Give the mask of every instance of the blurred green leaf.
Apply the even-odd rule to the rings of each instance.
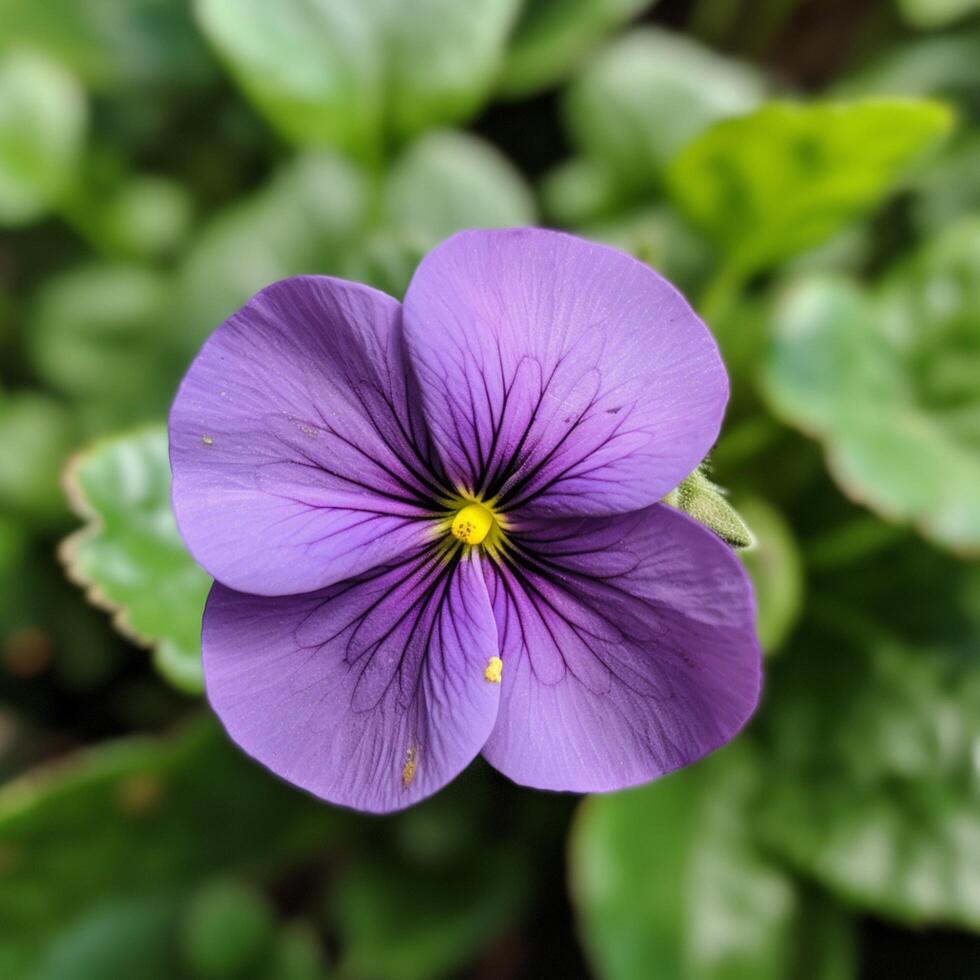
[[[536,214],[532,193],[520,175],[492,145],[466,132],[440,131],[425,135],[408,146],[395,161],[382,190],[378,212],[363,242],[353,242],[340,266],[343,276],[373,284],[396,296],[402,295],[420,259],[433,247],[459,230],[477,227],[504,227],[534,223]]]
[[[506,96],[520,98],[559,81],[607,34],[654,4],[657,0],[526,0],[523,11],[511,37],[499,84],[500,91]]]
[[[130,265],[90,264],[47,278],[40,289],[26,341],[30,360],[39,377],[56,390],[77,400],[92,425],[118,425],[165,412],[179,372],[173,352],[166,351],[171,339],[165,325],[171,313],[172,289],[169,277],[146,268]]]
[[[362,860],[351,866],[338,884],[336,909],[345,948],[340,967],[346,975],[383,980],[434,980],[452,973],[470,960],[488,941],[504,933],[508,923],[516,920],[522,910],[527,883],[518,855],[498,842],[493,847],[473,852],[466,860],[443,869],[418,869],[392,861]]]
[[[172,254],[185,238],[190,228],[193,206],[189,191],[178,182],[161,177],[143,175],[129,179],[109,201],[102,201],[98,214],[92,217],[102,241],[103,248],[112,254],[132,258],[149,258]]]
[[[953,33],[919,38],[885,48],[877,57],[859,63],[857,69],[836,83],[832,89],[836,97],[853,98],[872,96],[940,97],[952,100],[965,109],[979,109],[977,102],[980,92],[980,73],[976,72],[977,51],[980,44],[980,31],[961,29]]]
[[[791,529],[781,514],[759,497],[739,501],[739,512],[752,531],[755,541],[752,547],[738,553],[753,580],[757,603],[757,629],[760,641],[766,653],[774,653],[780,649],[798,617],[803,604],[804,588],[802,560]]]
[[[725,266],[744,279],[752,273],[824,241],[854,219],[872,209],[892,190],[909,165],[950,129],[951,112],[940,104],[910,100],[876,100],[845,104],[814,104],[771,103],[751,115],[720,122],[688,145],[672,163],[669,176],[670,188],[679,206],[711,237],[724,255]]]
[[[194,976],[206,980],[224,980],[238,976],[251,964],[264,958],[272,944],[274,933],[274,916],[264,897],[253,887],[233,879],[218,879],[207,883],[192,895],[181,915],[181,947],[184,958]]]
[[[898,5],[905,19],[914,26],[923,29],[937,28],[962,18],[980,9],[980,0],[898,0]]]
[[[911,647],[870,631],[862,611],[834,604],[824,611],[825,626],[801,630],[802,648],[778,660],[770,670],[766,730],[768,736],[767,789],[754,816],[768,845],[852,904],[917,925],[949,923],[977,930],[980,926],[980,788],[977,778],[976,749],[980,735],[980,666],[976,654],[976,623],[966,641],[967,655],[932,646]]]
[[[60,473],[72,447],[74,432],[73,420],[58,402],[46,395],[35,392],[0,393],[0,506],[39,524],[60,523],[66,511],[59,483]]]
[[[622,793],[592,797],[582,804],[571,836],[570,867],[571,889],[587,951],[602,980],[753,980],[819,978],[842,980],[855,974],[852,940],[847,922],[817,897],[804,896],[789,876],[763,854],[753,839],[754,805],[766,778],[745,744],[730,747],[695,768]],[[817,920],[822,925],[820,941],[814,944],[810,931]]]
[[[114,613],[114,623],[126,636],[155,648],[155,665],[166,678],[185,691],[198,694],[203,688],[200,661],[200,621],[210,582],[208,575],[193,562],[180,537],[170,507],[170,475],[166,431],[161,427],[102,441],[75,459],[67,480],[72,506],[88,525],[64,542],[61,553],[70,577],[85,589],[89,600]]]
[[[87,111],[83,92],[73,77],[58,65],[34,53],[15,51],[0,55],[0,224],[22,224],[38,218],[58,203],[72,179],[79,159],[85,132]],[[0,7],[0,23],[4,19]]]
[[[229,66],[244,91],[287,139],[301,146],[326,145],[347,151],[364,160],[377,160],[388,147],[433,125],[466,119],[481,106],[495,82],[508,33],[518,10],[518,0],[471,0],[463,6],[455,0],[422,0],[408,5],[384,0],[285,0],[273,6],[260,0],[196,0],[195,8],[202,28]]]
[[[43,952],[37,967],[28,973],[29,980],[105,980],[138,976],[142,980],[175,980],[179,977],[172,948],[172,934],[178,911],[178,896],[172,892],[128,898],[118,898],[94,905],[52,939]]]
[[[691,295],[705,278],[711,267],[711,253],[709,247],[669,205],[657,205],[640,208],[634,207],[606,220],[587,224],[577,230],[584,236],[613,246],[632,255],[658,271],[686,294]]]
[[[915,196],[911,206],[917,232],[926,237],[936,234],[967,214],[980,211],[980,132],[972,130],[946,149],[942,156],[916,176],[911,186]]]
[[[980,319],[980,220],[974,219],[949,230],[893,273],[871,294],[842,278],[816,278],[800,281],[787,293],[776,313],[774,346],[766,368],[763,387],[776,413],[824,441],[831,471],[846,493],[890,519],[913,522],[925,534],[950,547],[975,552],[980,546]]]
[[[218,214],[205,228],[187,252],[178,273],[177,300],[178,331],[184,341],[188,359],[206,336],[257,291],[273,281],[300,273],[326,273],[357,237],[367,220],[369,197],[365,178],[350,165],[328,153],[307,153],[299,156],[279,170],[265,188]]]
[[[533,197],[521,174],[490,144],[472,135],[456,131],[442,131],[429,134],[414,142],[394,164],[385,189],[382,224],[402,236],[420,241],[425,251],[457,231],[468,228],[517,226],[534,223],[536,215]]]
[[[665,169],[683,146],[717,120],[751,110],[763,97],[764,83],[752,68],[727,60],[685,37],[646,27],[633,31],[604,48],[568,88],[563,109],[572,138],[586,156],[608,172],[621,194],[627,197],[657,189]]]
[[[10,784],[0,792],[0,975],[16,979],[27,975],[53,937],[104,902],[134,902],[167,889],[186,888],[215,874],[249,869],[259,873],[280,870],[283,863],[320,849],[337,827],[338,814],[276,780],[231,747],[214,722],[194,724],[174,740],[133,739],[104,744],[60,766],[48,768]]]
[[[125,85],[165,84],[177,88],[198,83],[212,73],[206,49],[196,34],[186,3],[173,0],[43,0],[0,0],[0,50],[8,40],[34,48],[65,64],[91,87],[115,94]]]

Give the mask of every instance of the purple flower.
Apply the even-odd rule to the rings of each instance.
[[[436,792],[480,753],[515,782],[547,789],[602,792],[640,783],[690,763],[723,744],[745,724],[757,701],[761,674],[751,588],[734,553],[710,531],[659,501],[698,465],[716,439],[727,398],[727,377],[713,338],[677,291],[650,268],[612,249],[547,230],[517,229],[458,233],[422,260],[403,304],[366,286],[318,276],[291,278],[263,290],[210,337],[182,382],[170,419],[173,501],[182,534],[194,556],[216,579],[204,614],[202,645],[208,697],[235,742],[275,773],[332,802],[372,812],[399,809]]]

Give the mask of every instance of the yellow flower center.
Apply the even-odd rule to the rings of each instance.
[[[460,509],[453,518],[451,526],[451,534],[464,543],[471,545],[477,545],[484,541],[494,527],[495,520],[492,510],[480,502],[470,502]]]

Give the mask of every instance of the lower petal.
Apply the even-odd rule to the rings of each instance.
[[[489,763],[520,784],[553,790],[609,791],[644,782],[693,762],[733,738],[757,705],[761,679],[761,656],[755,633],[755,610],[751,587],[739,561],[725,544],[699,524],[661,504],[641,511],[617,517],[546,521],[513,532],[511,560],[489,568],[488,579],[503,661],[501,698],[496,725],[483,751]]]
[[[207,695],[230,735],[243,749],[280,776],[330,802],[372,812],[386,812],[407,806],[437,791],[467,765],[483,746],[495,720],[500,686],[484,678],[489,660],[497,655],[496,630],[481,567],[474,558],[440,558],[433,548],[412,557],[313,594],[285,597],[257,597],[214,586],[204,614],[202,644]]]

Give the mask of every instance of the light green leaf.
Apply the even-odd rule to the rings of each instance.
[[[585,944],[598,976],[604,980],[798,980],[807,976],[845,980],[855,972],[852,939],[846,921],[817,898],[806,899],[786,873],[763,854],[753,839],[754,807],[766,780],[745,744],[729,748],[692,770],[676,773],[639,789],[588,799],[582,804],[572,833],[570,857],[571,889]],[[822,942],[813,944],[810,930],[819,917]]]
[[[173,684],[192,694],[203,688],[200,661],[200,621],[210,581],[185,550],[170,508],[170,475],[166,432],[162,427],[105,440],[76,458],[66,480],[73,508],[88,525],[64,542],[61,553],[70,577],[85,589],[89,600],[113,613],[115,626],[132,639],[155,648],[155,665]]]
[[[296,274],[329,272],[338,255],[348,249],[366,222],[369,199],[364,177],[350,165],[328,153],[302,154],[279,170],[265,188],[214,217],[188,251],[178,272],[176,307],[180,333],[189,359],[205,337],[258,290],[274,281]]]
[[[0,393],[0,508],[42,524],[59,523],[66,512],[59,484],[59,475],[72,446],[74,435],[73,421],[61,404],[46,395],[34,392]]]
[[[669,176],[670,189],[678,205],[710,236],[723,254],[726,266],[744,277],[828,239],[849,222],[874,208],[895,186],[909,166],[950,129],[951,113],[941,104],[911,100],[870,100],[852,103],[816,104],[771,103],[751,115],[718,123],[687,146],[673,162]]]
[[[519,226],[533,223],[537,217],[533,197],[519,172],[490,144],[472,135],[454,131],[442,131],[426,135],[408,147],[392,168],[385,190],[382,224],[405,238],[420,240],[427,249],[461,229]]]
[[[774,346],[764,374],[764,389],[776,413],[822,440],[833,475],[848,494],[891,520],[913,522],[924,534],[952,548],[975,552],[980,546],[980,298],[980,221],[973,219],[946,232],[869,294],[843,278],[805,279],[790,290],[776,312]]]
[[[87,111],[83,92],[74,78],[58,65],[32,53],[17,51],[0,55],[0,224],[18,225],[34,220],[56,205],[74,177],[85,133]]]
[[[898,5],[906,21],[917,28],[930,29],[938,28],[967,16],[980,8],[980,0],[898,0]]]
[[[298,145],[329,145],[368,160],[378,160],[390,143],[400,141],[430,126],[468,118],[482,104],[495,80],[507,35],[518,10],[518,0],[422,0],[408,5],[392,0],[286,0],[272,5],[259,0],[196,0],[196,11],[203,30],[229,66],[242,88],[283,135]]]
[[[26,341],[30,360],[39,377],[56,390],[77,400],[95,425],[121,424],[166,411],[179,371],[172,351],[170,365],[166,361],[169,331],[164,327],[171,313],[172,289],[169,277],[146,268],[128,265],[90,264],[48,278],[40,288]]]
[[[688,142],[717,120],[751,110],[762,98],[765,85],[753,69],[727,60],[683,37],[650,28],[635,30],[604,48],[568,89],[563,110],[573,139],[587,158],[595,161],[609,173],[622,194],[628,196],[656,189],[668,164]]]
[[[185,2],[170,0],[30,0],[0,0],[0,50],[12,41],[38,50],[68,67],[89,86],[117,97],[126,86],[164,83],[173,88],[197,85],[212,74],[212,63],[205,46],[197,34]]]
[[[654,4],[655,0],[526,0],[523,11],[511,38],[499,84],[500,90],[506,96],[519,98],[559,81],[574,68],[595,44],[622,24]]]
[[[374,223],[363,240],[349,248],[341,263],[341,273],[346,277],[370,283],[394,295],[401,297],[420,259],[433,247],[461,229],[480,227],[505,227],[535,223],[536,214],[533,196],[521,176],[493,146],[475,136],[457,131],[436,131],[410,144],[395,162],[382,189],[380,205]]]
[[[0,882],[0,975],[11,978],[28,976],[52,938],[104,903],[132,902],[173,889],[185,889],[213,875],[248,871],[259,874],[280,873],[284,863],[321,850],[336,828],[339,814],[275,779],[232,747],[213,720],[193,725],[174,740],[131,739],[102,745],[65,762],[10,783],[0,793],[0,853],[4,857]]]
[[[740,552],[739,556],[749,572],[754,584],[757,603],[757,629],[760,641],[767,654],[778,652],[799,616],[803,602],[804,588],[802,560],[792,530],[781,515],[761,498],[739,500],[739,512],[752,530],[755,541],[752,547]]]
[[[836,98],[857,98],[871,96],[931,97],[949,99],[969,110],[980,87],[980,74],[976,69],[977,51],[980,44],[980,31],[960,29],[954,33],[923,37],[888,47],[878,56],[862,62],[854,73],[844,77],[831,90]]]
[[[967,655],[932,646],[913,647],[869,634],[863,612],[835,606],[827,608],[825,628],[808,624],[806,646],[774,662],[769,675],[767,789],[754,816],[767,843],[785,858],[854,905],[919,926],[944,923],[980,930],[980,789],[976,769],[976,748],[980,735],[980,668],[976,655],[976,622],[966,640]],[[894,607],[894,590],[887,604]]]

